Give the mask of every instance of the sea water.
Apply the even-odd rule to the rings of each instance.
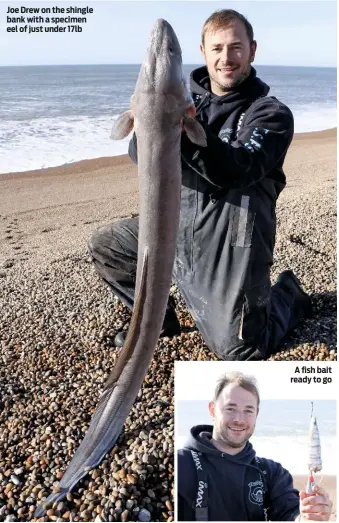
[[[310,424],[311,408],[311,401],[299,400],[261,400],[260,409],[254,433],[250,440],[258,456],[271,459],[279,463],[293,474],[307,474],[308,434]],[[315,477],[320,478],[322,474],[327,475],[336,475],[336,450],[337,446],[336,439],[336,402],[332,400],[320,400],[313,402],[320,435],[323,467],[321,472],[317,473]],[[176,405],[176,448],[183,448],[189,437],[191,426],[202,424],[212,424],[212,420],[208,412],[208,401],[189,401],[179,400]]]
[[[128,151],[129,138],[119,141],[110,141],[110,133],[114,120],[129,107],[129,102],[136,83],[140,65],[77,65],[73,66],[38,66],[0,67],[0,173],[31,170],[66,164],[85,159],[124,154]],[[336,127],[336,68],[326,68],[257,66],[257,75],[271,87],[270,94],[275,96],[291,108],[295,119],[295,132],[309,132]],[[184,70],[187,80],[191,71],[198,66],[185,64]]]

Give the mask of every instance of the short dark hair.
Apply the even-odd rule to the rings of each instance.
[[[254,377],[246,375],[240,372],[230,372],[221,376],[218,381],[215,390],[214,397],[213,401],[216,402],[218,398],[226,386],[230,384],[235,384],[241,387],[256,396],[259,408],[260,398],[257,383]]]
[[[214,31],[217,31],[229,26],[232,22],[237,19],[242,22],[245,26],[246,31],[249,39],[250,44],[252,44],[254,40],[254,35],[252,26],[244,16],[238,12],[234,10],[228,9],[221,9],[212,13],[208,19],[205,22],[203,26],[201,37],[203,46],[204,44],[205,34],[209,29],[213,28]]]

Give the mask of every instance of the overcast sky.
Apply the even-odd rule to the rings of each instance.
[[[153,22],[159,17],[164,18],[171,23],[178,36],[183,52],[183,61],[187,64],[201,64],[202,60],[199,49],[201,27],[208,16],[216,9],[225,8],[236,9],[247,17],[253,26],[258,46],[255,65],[336,66],[336,1],[274,1],[233,1],[225,2],[203,1],[109,1],[60,1],[37,2],[18,0],[0,0],[0,65],[104,64],[142,63],[148,38]],[[19,15],[7,15],[8,6],[23,6],[34,7],[53,6],[89,6],[94,8],[94,14],[88,15],[88,20],[81,33],[10,33],[6,32],[7,16],[21,16]]]

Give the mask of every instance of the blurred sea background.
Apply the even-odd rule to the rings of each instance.
[[[258,457],[268,458],[278,462],[292,474],[307,474],[308,437],[311,415],[311,402],[304,400],[262,400],[254,434],[250,440]],[[315,475],[318,480],[323,475],[337,475],[336,451],[337,447],[336,432],[336,400],[316,400],[314,404],[314,413],[316,417],[320,434],[323,469]],[[176,448],[182,448],[189,437],[191,427],[201,424],[211,425],[212,421],[208,411],[208,401],[178,400],[176,404]]]
[[[38,66],[0,67],[0,173],[23,171],[62,165],[81,160],[123,154],[127,153],[129,137],[121,141],[110,141],[110,133],[114,120],[129,107],[130,98],[134,90],[140,65],[70,65],[66,66]],[[315,131],[336,127],[336,68],[291,67],[273,66],[255,66],[258,76],[271,87],[270,93],[290,107],[295,117],[295,129],[297,133]],[[199,65],[184,65],[186,78]]]

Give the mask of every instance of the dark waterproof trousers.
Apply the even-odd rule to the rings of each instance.
[[[249,294],[247,299],[257,304],[256,308],[246,309],[246,302],[239,302],[239,296],[235,296],[234,300],[228,300],[228,310],[224,311],[219,299],[213,300],[213,287],[204,287],[204,275],[196,275],[190,281],[190,274],[183,269],[181,260],[176,259],[173,274],[173,279],[180,291],[206,344],[221,360],[261,360],[277,352],[278,347],[284,337],[305,316],[297,302],[297,298],[290,289],[279,282],[271,288],[269,270],[269,266],[263,270],[265,282],[261,281],[258,289],[265,289],[264,295],[251,300]],[[127,219],[104,226],[94,232],[89,242],[89,249],[98,274],[129,309],[133,309],[137,262],[138,240],[138,218]],[[257,292],[254,286],[252,293]],[[230,287],[232,282],[230,277]]]

